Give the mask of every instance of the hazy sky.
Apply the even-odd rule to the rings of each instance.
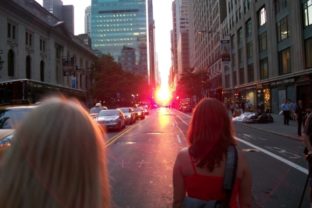
[[[155,33],[155,38],[156,52],[157,58],[154,60],[158,60],[158,68],[160,72],[161,80],[162,84],[167,83],[168,81],[169,70],[171,65],[171,53],[170,49],[171,45],[170,36],[170,31],[172,28],[172,19],[171,8],[172,0],[153,0],[154,4]],[[63,0],[63,5],[74,5],[75,26],[75,35],[79,34],[84,33],[84,20],[85,8],[91,4],[91,0]],[[35,0],[42,5],[42,0]]]

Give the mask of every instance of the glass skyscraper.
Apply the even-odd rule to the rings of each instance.
[[[114,57],[116,61],[124,63],[127,57],[123,57],[123,52],[124,47],[131,48],[135,51],[135,64],[133,69],[126,69],[138,73],[147,75],[147,23],[146,0],[92,0],[91,11],[91,31],[92,45],[93,49],[99,50],[104,54],[110,54]],[[133,62],[133,57],[129,61]]]

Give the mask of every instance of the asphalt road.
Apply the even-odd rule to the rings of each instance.
[[[172,195],[172,171],[173,165],[177,152],[183,147],[187,146],[186,137],[187,129],[191,116],[172,109],[162,108],[151,110],[149,116],[133,125],[127,126],[127,128],[120,132],[109,132],[107,140],[108,146],[108,156],[112,195],[113,197],[113,207],[120,208],[162,208],[171,207]],[[250,126],[237,123],[235,125],[237,140],[240,147],[245,153],[251,167],[253,178],[253,187],[254,207],[269,208],[297,208],[307,175],[307,166],[302,154],[303,144],[299,141],[293,140],[270,133],[252,128]],[[308,207],[308,199],[306,194],[302,208]]]

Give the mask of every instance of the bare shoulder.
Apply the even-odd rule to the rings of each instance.
[[[182,165],[183,163],[184,165],[189,158],[188,153],[189,155],[188,150],[188,148],[186,147],[184,148],[182,148],[178,153],[176,159],[176,164],[179,165],[185,166],[183,165]]]
[[[187,155],[188,157],[189,152],[188,154],[188,147],[186,147],[182,148],[178,153],[177,158],[179,160],[184,159]]]

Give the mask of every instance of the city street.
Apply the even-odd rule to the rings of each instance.
[[[131,208],[150,207],[160,208],[171,207],[172,195],[172,170],[175,157],[180,148],[187,146],[186,137],[187,127],[191,117],[174,109],[162,108],[151,110],[149,116],[133,125],[129,126],[124,130],[120,132],[108,132],[108,155],[110,176],[114,207]],[[307,175],[307,166],[302,154],[303,144],[300,140],[292,139],[257,128],[248,124],[235,123],[235,126],[238,144],[247,157],[252,171],[253,179],[253,189],[254,207],[272,208],[273,207],[293,208],[298,206]],[[308,199],[306,194],[302,208],[308,206]]]

